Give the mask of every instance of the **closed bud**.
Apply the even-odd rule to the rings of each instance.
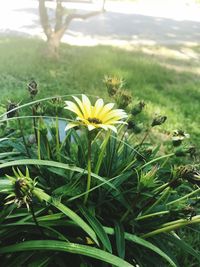
[[[167,119],[167,116],[156,116],[153,120],[152,124],[150,125],[153,127],[158,125],[162,125]]]
[[[130,92],[127,90],[119,90],[116,95],[116,103],[118,104],[119,108],[125,109],[123,108],[125,108],[130,104],[132,100],[132,96]]]
[[[183,157],[187,155],[187,150],[188,152],[187,148],[180,146],[182,147],[177,148],[175,151],[175,155],[178,157]]]
[[[138,124],[137,125],[133,118],[130,118],[128,122],[128,129],[130,129],[136,134],[137,134],[141,133],[142,129]]]
[[[140,113],[141,113],[145,106],[145,102],[143,101],[141,101],[133,107],[131,111],[132,116],[133,115],[136,115]]]
[[[41,116],[44,115],[45,111],[44,106],[40,103],[36,103],[34,106],[35,115]]]
[[[190,137],[190,135],[181,130],[175,130],[172,135],[172,142],[174,146],[177,146],[181,145],[183,140]]]
[[[117,92],[117,91],[123,87],[124,82],[122,78],[120,78],[113,76],[115,77],[109,76],[105,76],[103,81],[105,84],[107,88],[109,96],[114,96]]]
[[[19,105],[13,102],[10,102],[9,100],[9,102],[6,109],[7,111],[7,118],[11,118],[16,116],[18,111],[17,111],[16,107],[17,109],[18,106]]]
[[[30,94],[30,95],[32,98],[36,96],[38,92],[37,84],[33,79],[28,85],[28,90]]]

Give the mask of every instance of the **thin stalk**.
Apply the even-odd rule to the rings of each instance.
[[[110,131],[108,131],[104,140],[101,146],[101,151],[99,156],[98,159],[95,169],[94,173],[98,174],[103,160],[104,154],[108,141],[110,137]]]
[[[37,143],[38,147],[37,145],[38,149],[38,159],[41,160],[41,140],[40,125],[40,120],[38,120],[38,126],[37,133],[37,137],[36,141],[37,139]]]
[[[61,161],[61,158],[59,150],[60,150],[60,145],[59,130],[59,125],[58,116],[56,116],[56,156],[58,161]]]
[[[19,120],[18,118],[18,122],[21,134],[23,140],[24,146],[26,150],[26,152],[29,158],[30,157],[31,158],[27,145],[24,134],[23,128],[21,122],[20,118]]]
[[[51,155],[50,151],[51,152],[50,150],[50,146],[47,138],[46,137],[46,142],[47,156],[50,161]]]
[[[37,137],[37,132],[36,123],[36,119],[35,115],[36,117],[35,106],[32,107],[33,121],[33,125],[34,131],[36,142],[37,143],[38,142]]]
[[[146,139],[150,133],[151,131],[151,127],[149,127],[146,132],[143,138],[139,144],[138,146],[141,147]]]
[[[87,167],[88,173],[87,180],[86,193],[84,199],[84,204],[86,205],[89,195],[89,191],[91,186],[91,146],[92,142],[90,133],[88,133],[88,167],[87,165],[88,169]]]

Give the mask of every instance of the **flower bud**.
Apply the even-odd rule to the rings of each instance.
[[[133,118],[130,118],[128,122],[128,129],[130,129],[136,134],[137,134],[141,133],[142,129],[134,120]]]
[[[174,146],[178,146],[181,145],[183,140],[190,137],[190,135],[181,130],[175,130],[173,133],[172,138],[172,142]]]
[[[105,84],[107,88],[109,96],[112,96],[116,94],[118,90],[122,88],[124,83],[124,82],[121,78],[108,76],[105,76],[103,81]]]
[[[9,100],[9,102],[6,109],[7,111],[7,118],[12,118],[16,116],[18,112],[16,108],[18,107],[18,104],[17,104],[13,102],[10,102]]]
[[[150,125],[153,127],[158,125],[162,125],[167,119],[167,116],[156,116],[153,120],[152,124]]]
[[[43,105],[39,102],[40,103],[36,103],[33,107],[35,112],[35,115],[41,116],[44,115],[45,111],[45,109]]]
[[[133,115],[136,115],[140,113],[141,113],[145,106],[145,102],[143,101],[141,101],[133,107],[131,111],[132,116]]]
[[[28,90],[32,99],[34,97],[36,96],[38,92],[37,84],[33,79],[28,85]]]
[[[130,104],[132,100],[132,96],[130,92],[127,90],[119,90],[116,95],[116,103],[118,104],[119,108],[125,109],[123,108],[125,108]]]

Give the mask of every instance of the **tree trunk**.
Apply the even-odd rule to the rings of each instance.
[[[47,38],[47,49],[46,53],[48,57],[58,57],[58,52],[61,40],[70,23],[73,19],[80,19],[84,20],[93,16],[100,14],[105,11],[104,8],[105,0],[103,0],[103,6],[101,10],[100,11],[96,11],[90,12],[87,14],[71,14],[64,16],[64,9],[62,5],[62,0],[56,0],[56,5],[55,16],[56,20],[54,29],[51,25],[50,20],[48,14],[47,8],[45,5],[45,0],[39,0],[39,12],[41,24],[45,34]]]
[[[57,52],[59,52],[60,40],[60,35],[59,37],[56,33],[52,33],[54,34],[51,34],[47,40],[47,56],[52,57],[53,57],[57,58],[59,53]]]

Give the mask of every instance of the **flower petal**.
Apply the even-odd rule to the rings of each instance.
[[[91,103],[87,96],[83,94],[82,97],[82,105],[83,103],[85,117],[91,117]]]
[[[64,108],[67,109],[73,112],[79,116],[79,117],[83,117],[83,115],[77,105],[71,101],[65,101],[65,102],[67,106]]]
[[[90,131],[96,128],[96,127],[91,124],[87,125],[87,126],[89,130]]]
[[[66,131],[72,128],[77,126],[79,124],[75,123],[68,123],[65,129],[65,131]]]
[[[112,111],[113,106],[114,108],[114,103],[109,103],[107,104],[103,107],[101,111],[98,115],[98,117],[101,121],[102,119],[106,113],[108,113],[111,109]]]
[[[117,133],[117,128],[115,126],[111,125],[107,125],[108,129],[110,129],[116,133]]]
[[[98,99],[95,104],[93,111],[92,117],[98,117],[99,114],[103,107],[104,103],[103,99]]]
[[[83,104],[80,99],[75,96],[72,96],[77,103],[80,109],[83,114],[84,118],[86,116],[85,111]]]

